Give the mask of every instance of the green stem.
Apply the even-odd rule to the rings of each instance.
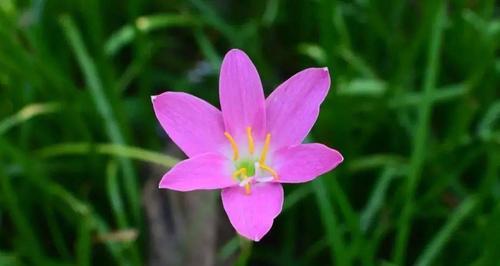
[[[242,237],[240,237],[240,244],[241,252],[235,263],[236,266],[244,266],[248,265],[248,261],[249,261],[252,250],[253,242],[246,239]]]

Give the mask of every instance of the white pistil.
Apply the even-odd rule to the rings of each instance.
[[[255,177],[248,177],[244,179],[239,183],[240,188],[241,187],[243,187],[250,183],[254,178]]]
[[[270,182],[274,180],[274,177],[272,176],[267,176],[263,177],[256,177],[255,180],[260,183]]]
[[[254,176],[257,177],[261,175],[261,170],[260,172],[261,167],[260,169],[259,164],[260,163],[256,162],[254,164],[255,173]]]

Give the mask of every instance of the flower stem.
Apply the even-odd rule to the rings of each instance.
[[[248,265],[248,262],[252,252],[253,242],[242,237],[240,237],[240,247],[241,251],[234,265],[237,266],[244,266]]]

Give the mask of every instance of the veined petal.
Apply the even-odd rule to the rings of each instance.
[[[244,188],[240,187],[235,187],[227,188],[222,191],[222,197],[223,205],[231,223],[238,233],[243,236],[254,241],[259,241],[271,228],[274,220],[282,210],[284,195],[282,185],[278,183],[258,183],[251,186],[251,194],[245,194]]]
[[[280,149],[273,154],[273,166],[279,176],[279,182],[284,183],[297,183],[308,182],[325,173],[333,169],[343,161],[342,155],[337,151],[319,143],[313,143],[309,144],[301,144]]]
[[[327,68],[308,68],[296,74],[276,88],[266,101],[267,130],[271,133],[273,140],[272,147],[274,150],[291,145],[300,144],[307,135],[316,121],[319,114],[319,107],[327,95],[330,85],[330,77]]]
[[[153,106],[157,118],[164,129],[169,136],[189,157],[208,152],[216,152],[221,146],[226,144],[226,140],[224,136],[224,127],[221,113],[219,110],[203,100],[189,94],[178,92],[166,92],[152,98]]]
[[[180,162],[167,172],[160,181],[159,188],[170,189],[178,191],[206,190],[207,189],[219,189],[237,185],[237,183],[232,179],[227,158],[222,155],[214,153],[205,153]]]
[[[260,78],[255,67],[247,55],[242,50],[232,49],[225,56],[222,63],[220,74],[219,86],[220,102],[226,131],[238,140],[241,140],[246,134],[246,127],[250,126],[254,135],[258,138],[264,137],[265,131],[265,101],[264,94]]]

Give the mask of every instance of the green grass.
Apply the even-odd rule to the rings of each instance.
[[[345,1],[324,0],[310,1],[215,1],[201,0],[179,1],[24,1],[2,0],[0,4],[0,228],[0,265],[143,265],[147,263],[150,245],[141,192],[146,180],[160,177],[148,170],[153,164],[165,170],[183,158],[165,152],[168,140],[154,117],[150,97],[166,90],[190,92],[217,105],[218,70],[224,53],[234,47],[245,50],[257,66],[267,94],[282,81],[301,69],[314,66],[328,66],[332,76],[332,87],[309,138],[336,148],[343,153],[346,161],[334,171],[309,184],[285,187],[286,199],[283,214],[276,220],[271,233],[258,243],[250,244],[235,237],[216,249],[216,260],[221,263],[235,257],[238,265],[495,265],[499,262],[500,177],[500,62],[499,51],[500,31],[499,6],[494,0],[423,1],[371,0]],[[132,232],[138,236],[122,241],[106,241],[106,236]]]

